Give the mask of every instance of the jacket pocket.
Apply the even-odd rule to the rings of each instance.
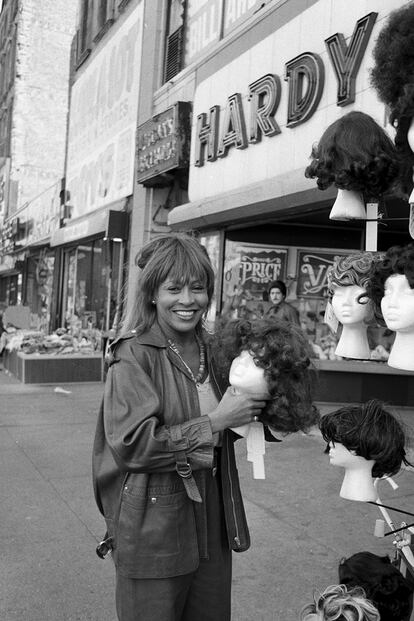
[[[198,566],[198,548],[193,507],[181,483],[176,485],[151,487],[136,487],[127,483],[123,488],[116,540],[116,562],[121,573],[130,577],[142,578],[174,576],[192,571]]]

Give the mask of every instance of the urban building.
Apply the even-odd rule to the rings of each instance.
[[[151,226],[165,221],[172,230],[197,230],[207,247],[217,270],[216,300],[212,318],[229,308],[231,316],[259,316],[268,304],[267,287],[272,280],[282,279],[288,287],[288,301],[299,309],[302,326],[313,345],[322,380],[321,397],[327,400],[361,400],[372,394],[409,405],[414,397],[407,374],[372,361],[338,360],[334,354],[336,339],[324,322],[327,294],[327,271],[337,257],[366,248],[367,221],[331,221],[329,217],[337,189],[318,190],[315,181],[304,176],[313,146],[330,123],[353,109],[368,113],[393,137],[393,129],[387,122],[387,112],[370,84],[373,45],[386,16],[405,1],[399,0],[384,2],[368,0],[362,4],[336,0],[310,0],[305,3],[294,0],[161,0],[146,5],[146,24],[154,29],[153,53],[146,49],[157,71],[151,114],[138,125],[136,182],[144,188]],[[374,232],[376,249],[383,250],[396,243],[408,243],[408,204],[392,196],[382,206],[384,221]],[[375,329],[371,335],[372,349],[385,344],[390,335]],[[188,127],[187,110],[192,109],[190,133]]]
[[[36,2],[32,0],[3,0],[0,16],[0,179],[1,189],[0,212],[1,226],[0,249],[0,303],[3,309],[23,305],[29,312],[8,318],[13,323],[27,327],[49,329],[53,305],[54,275],[56,255],[49,244],[51,234],[59,225],[59,218],[61,183],[64,173],[68,95],[69,61],[71,44],[75,30],[76,6],[63,0]]]

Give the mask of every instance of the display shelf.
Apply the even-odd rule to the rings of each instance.
[[[5,350],[3,354],[3,367],[25,384],[45,384],[68,383],[94,382],[103,380],[103,364],[102,353],[78,355],[74,354],[61,355],[47,354],[28,354],[18,351],[10,351]]]

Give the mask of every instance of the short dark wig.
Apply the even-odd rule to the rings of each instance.
[[[280,280],[276,280],[271,282],[270,283],[267,288],[268,294],[270,294],[270,291],[275,288],[279,290],[285,298],[287,294],[287,289],[285,283]]]
[[[339,581],[349,588],[356,587],[363,588],[367,596],[377,608],[380,614],[381,621],[408,621],[410,611],[413,588],[408,581],[391,562],[388,556],[379,556],[367,551],[357,553],[346,559],[342,559],[338,568]]]
[[[399,169],[395,147],[391,139],[372,117],[362,112],[352,111],[336,120],[325,130],[318,144],[313,147],[311,155],[312,160],[305,171],[305,176],[309,178],[316,178],[319,189],[324,190],[333,184],[337,188],[361,192],[366,200],[378,199],[391,188],[398,175]]]
[[[384,409],[384,405],[380,400],[373,399],[361,405],[347,405],[322,417],[320,421],[320,429],[324,440],[328,443],[341,443],[349,450],[366,459],[375,461],[372,472],[372,477],[390,476],[395,475],[400,469],[402,464],[410,465],[406,458],[406,434],[401,424],[391,413]]]
[[[270,398],[260,418],[261,421],[277,431],[288,433],[300,430],[307,431],[319,421],[319,413],[312,401],[314,387],[316,380],[316,372],[311,365],[310,359],[312,355],[308,341],[301,330],[297,326],[269,317],[255,322],[245,321],[230,322],[218,327],[214,336],[212,346],[213,355],[223,381],[227,381],[232,361],[244,350],[253,353],[257,366],[264,368],[264,375],[268,383]]]
[[[381,300],[384,295],[385,282],[389,276],[396,274],[405,275],[409,284],[410,288],[414,289],[414,243],[412,242],[404,246],[394,246],[388,249],[383,258],[377,261],[373,262],[370,278],[366,286],[367,295],[372,300],[374,308],[374,313],[378,321],[384,325],[381,309]]]
[[[414,155],[408,143],[407,134],[411,121],[414,116],[414,5],[412,3],[391,12],[376,41],[373,51],[373,55],[375,63],[371,73],[371,82],[377,92],[379,97],[390,109],[390,121],[396,128],[395,144],[400,161],[400,176],[399,183],[402,190],[405,194],[410,194],[412,187],[412,168],[414,164]]]

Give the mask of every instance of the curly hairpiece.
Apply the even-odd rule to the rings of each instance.
[[[326,443],[335,442],[343,444],[347,449],[368,460],[374,460],[375,462],[372,472],[373,477],[391,476],[397,473],[403,464],[408,465],[405,448],[406,438],[402,425],[391,413],[384,409],[384,405],[381,401],[374,399],[360,405],[351,405],[343,407],[322,417],[320,421],[320,430]]]
[[[370,252],[361,252],[341,257],[335,262],[332,268],[328,273],[327,278],[329,295],[332,296],[335,290],[335,286],[349,286],[356,285],[365,289],[369,281],[373,263],[383,255]]]
[[[413,588],[407,580],[391,562],[388,556],[379,556],[367,551],[357,553],[346,559],[342,559],[338,568],[339,582],[350,588],[359,586],[363,588],[367,596],[378,609],[382,621],[400,621],[408,618],[410,609],[410,600]]]
[[[314,594],[314,603],[305,606],[301,612],[301,620],[304,621],[309,614],[317,614],[320,621],[380,621],[380,616],[378,611],[372,603],[366,599],[366,595],[363,589],[358,587],[348,590],[345,585],[331,585],[319,594]]]
[[[311,155],[311,162],[305,171],[305,176],[309,178],[316,178],[319,189],[324,190],[333,184],[340,189],[357,191],[363,193],[365,197],[371,199],[380,197],[391,188],[398,175],[399,171],[395,147],[391,139],[372,117],[362,112],[354,111],[339,118],[325,130],[318,144],[313,147]]]
[[[232,361],[243,350],[251,352],[254,356],[258,366],[263,368],[269,391],[271,397],[262,413],[261,420],[276,430],[287,433],[301,430],[306,431],[319,420],[319,414],[312,402],[312,393],[315,382],[315,373],[311,366],[310,359],[311,354],[309,345],[302,331],[296,326],[270,317],[253,323],[246,321],[231,322],[218,329],[212,343],[213,354],[221,375],[227,380]]]
[[[373,55],[375,63],[371,73],[371,82],[377,92],[379,97],[390,109],[390,120],[397,130],[395,138],[396,149],[400,162],[399,184],[404,194],[410,194],[412,187],[412,169],[414,162],[414,155],[408,143],[407,134],[411,121],[414,116],[414,74],[412,68],[414,64],[414,5],[412,3],[391,12],[386,23],[378,35],[373,51]]]

